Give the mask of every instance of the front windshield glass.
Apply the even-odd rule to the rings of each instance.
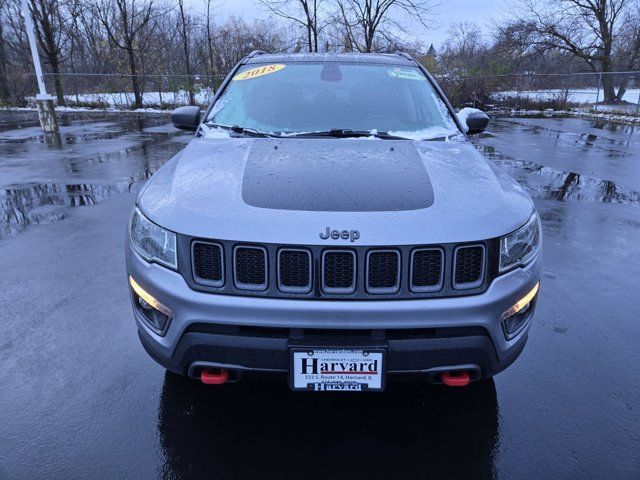
[[[346,129],[357,131],[377,131],[414,139],[427,139],[457,134],[459,130],[445,106],[421,71],[414,67],[388,65],[328,62],[245,65],[236,74],[209,114],[207,123],[230,127],[235,126],[278,134],[291,134]]]

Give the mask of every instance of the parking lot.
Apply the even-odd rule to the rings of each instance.
[[[506,118],[493,120],[488,133],[473,141],[486,155],[519,181],[530,192],[543,219],[544,259],[541,296],[527,347],[513,366],[492,380],[461,389],[392,382],[383,394],[305,394],[289,392],[286,383],[256,381],[213,387],[167,374],[147,356],[138,341],[130,307],[124,263],[124,237],[127,218],[141,184],[191,138],[171,128],[167,114],[63,113],[60,139],[43,138],[35,112],[3,112],[0,121],[0,478],[217,478],[439,478],[636,479],[640,477],[640,324],[637,306],[640,289],[640,128],[573,118]]]

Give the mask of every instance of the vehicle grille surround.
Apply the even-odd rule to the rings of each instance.
[[[328,293],[350,293],[355,290],[356,280],[356,257],[354,252],[349,250],[330,250],[324,252],[322,274],[323,279],[322,290]]]
[[[192,251],[193,271],[195,278],[199,281],[212,286],[218,286],[224,284],[223,259],[223,250],[221,246],[215,243],[195,242],[194,241]]]
[[[481,245],[474,245],[472,246],[464,246],[456,248],[455,257],[454,282],[454,286],[458,288],[471,288],[481,283],[483,278],[484,268],[484,247]]]
[[[438,248],[430,248],[426,249],[417,249],[412,252],[411,263],[411,289],[414,291],[434,291],[438,290],[442,287],[443,267],[443,251]]]
[[[396,251],[389,250],[385,251],[371,251],[368,253],[367,266],[367,290],[371,293],[389,293],[397,291],[399,287],[400,267],[400,254]]]
[[[300,249],[283,249],[279,251],[278,264],[278,270],[279,288],[284,291],[289,291],[293,292],[297,291],[306,292],[311,289],[312,279],[311,272],[312,268],[311,261],[311,256],[308,251]]]
[[[267,257],[266,250],[261,247],[240,246],[235,248],[235,278],[236,284],[239,288],[252,289],[261,289],[266,288],[267,282]]]
[[[498,274],[499,238],[471,244],[442,244],[438,245],[373,247],[369,246],[345,246],[253,244],[224,240],[211,240],[178,235],[178,269],[192,289],[211,293],[296,299],[373,300],[413,299],[472,295],[482,293]]]

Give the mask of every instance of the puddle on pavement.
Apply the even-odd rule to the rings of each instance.
[[[565,201],[589,201],[635,205],[640,204],[640,195],[637,164],[640,159],[640,129],[636,126],[603,121],[596,121],[579,118],[564,118],[521,117],[515,118],[497,118],[490,124],[489,133],[477,136],[472,140],[478,150],[517,180],[533,197]]]
[[[633,190],[609,180],[604,180],[572,172],[565,172],[538,164],[534,162],[514,159],[497,152],[494,147],[475,143],[476,148],[520,183],[533,198],[540,198],[564,201],[594,201],[606,203],[618,203],[630,205],[640,205],[640,192]]]
[[[30,225],[51,223],[64,219],[72,208],[95,205],[114,195],[135,191],[168,160],[185,146],[190,137],[168,125],[168,115],[138,115],[106,114],[73,116],[66,114],[61,119],[61,134],[57,137],[43,134],[38,125],[30,125],[35,119],[24,115],[0,114],[0,172],[5,180],[36,176],[43,176],[52,180],[22,183],[18,182],[0,185],[0,239],[19,233]],[[27,125],[17,129],[16,125]]]
[[[114,194],[128,192],[132,186],[127,184],[113,185],[69,184],[34,184],[30,185],[22,185],[15,188],[8,188],[0,191],[0,238],[17,233],[32,224],[45,224],[64,219],[69,208],[94,205]]]

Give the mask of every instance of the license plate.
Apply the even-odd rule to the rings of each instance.
[[[343,391],[382,390],[384,386],[384,351],[368,349],[323,349],[313,348],[307,349],[301,348],[291,350],[291,385],[294,390],[333,391]]]

